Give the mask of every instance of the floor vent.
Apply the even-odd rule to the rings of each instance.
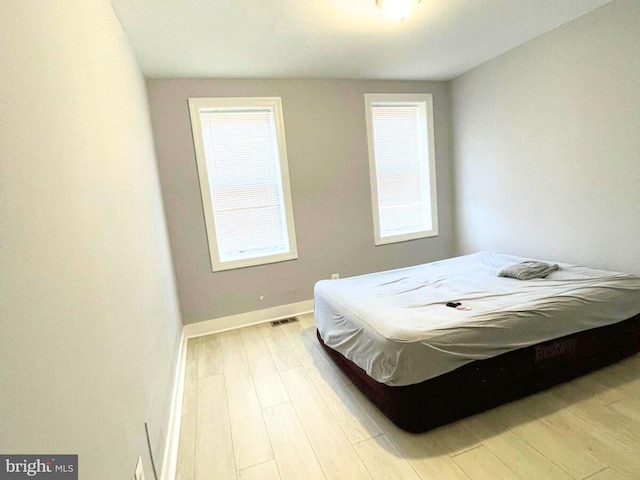
[[[299,320],[295,317],[291,317],[283,319],[274,321],[271,322],[272,327],[274,327],[285,324],[295,322],[296,322]]]

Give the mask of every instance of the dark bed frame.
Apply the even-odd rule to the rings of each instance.
[[[613,363],[640,351],[640,314],[629,319],[615,324],[584,331],[499,355],[490,359],[474,361],[455,370],[417,384],[405,386],[388,386],[369,377],[364,370],[325,344],[319,332],[318,339],[333,360],[358,388],[397,426],[409,432],[420,433],[548,388]]]

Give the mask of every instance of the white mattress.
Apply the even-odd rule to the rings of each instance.
[[[520,257],[484,252],[417,266],[338,280],[322,280],[315,285],[315,318],[318,330],[326,344],[362,368],[375,380],[393,386],[414,384],[453,370],[472,361],[487,358],[573,333],[622,321],[640,313],[640,277],[628,274],[598,270],[560,263],[560,269],[545,278],[524,281],[496,276],[499,269],[506,264],[528,260]],[[471,311],[460,311],[446,306],[446,302],[455,302],[471,307]]]

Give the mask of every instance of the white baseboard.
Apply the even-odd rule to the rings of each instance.
[[[303,314],[313,312],[314,306],[314,300],[306,301],[255,311],[189,324],[183,326],[183,337],[190,338],[211,334],[272,321]]]
[[[281,319],[313,312],[314,306],[314,300],[309,300],[301,302],[215,319],[183,326],[175,373],[167,438],[163,459],[160,480],[175,480],[182,413],[182,401],[184,389],[184,383],[186,360],[187,340],[191,338]]]
[[[185,371],[186,361],[187,339],[184,334],[184,326],[183,331],[178,352],[173,385],[168,428],[160,478],[160,480],[175,480],[180,433],[181,424]]]

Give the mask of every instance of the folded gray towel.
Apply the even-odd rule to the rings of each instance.
[[[536,278],[543,278],[559,268],[557,264],[549,264],[537,261],[523,261],[523,262],[506,265],[498,272],[498,276],[507,277],[523,280],[528,280]]]

